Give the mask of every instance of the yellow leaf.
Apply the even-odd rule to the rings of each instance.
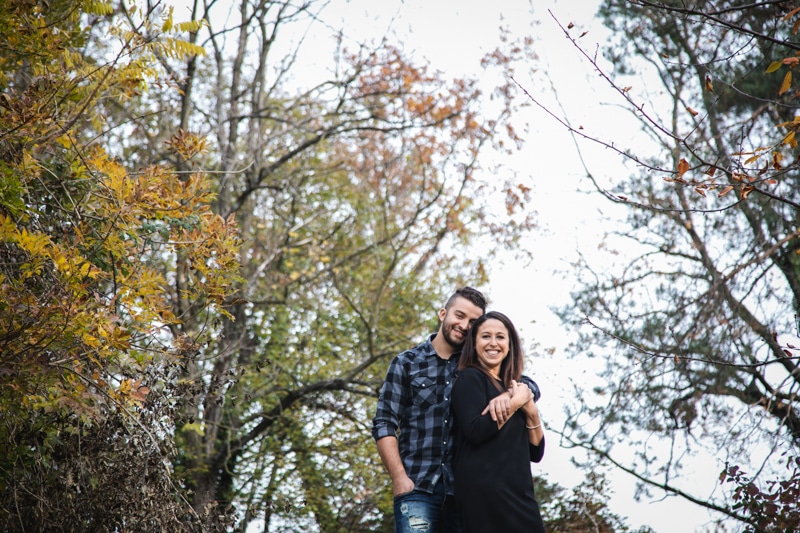
[[[766,73],[772,73],[776,71],[781,67],[783,63],[780,61],[772,61],[766,70]]]
[[[793,149],[797,144],[795,140],[795,131],[790,131],[786,136],[783,141],[783,145],[784,144],[790,145]]]
[[[785,76],[779,91],[779,96],[782,95],[788,91],[791,86],[792,79],[792,75],[791,71],[787,72]]]
[[[167,32],[171,31],[171,30],[173,26],[173,9],[171,6],[168,11],[167,17],[166,17],[162,26],[162,31]]]
[[[678,177],[682,176],[685,172],[689,170],[689,163],[683,158],[679,161],[678,168]]]

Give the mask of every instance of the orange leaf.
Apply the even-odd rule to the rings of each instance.
[[[692,116],[697,116],[698,114],[698,112],[690,107],[687,106],[686,109]]]
[[[796,65],[800,60],[798,57],[787,57],[789,58],[785,58],[782,60],[782,64],[789,65]]]
[[[682,176],[685,172],[689,170],[689,165],[687,161],[683,158],[679,161],[678,168],[678,177]]]
[[[791,71],[790,71],[786,73],[778,94],[779,96],[782,95],[788,91],[791,86],[792,79],[792,75]]]
[[[705,87],[709,92],[713,92],[713,86],[712,81],[710,76],[706,75],[705,80]]]
[[[718,197],[720,197],[720,198],[724,196],[733,190],[735,188],[732,186],[726,186],[718,192]]]
[[[784,21],[788,20],[790,18],[799,12],[800,12],[800,7],[796,7],[787,13],[782,19]]]

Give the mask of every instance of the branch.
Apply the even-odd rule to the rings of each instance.
[[[741,522],[754,525],[748,518],[720,505],[691,495],[671,485],[667,482],[662,483],[649,478],[637,472],[632,468],[624,465],[613,458],[609,453],[598,448],[590,443],[575,441],[561,431],[550,429],[555,433],[559,435],[561,439],[574,447],[581,448],[601,457],[608,461],[617,468],[629,474],[645,484],[662,490],[666,492],[680,497],[700,506],[720,513]]]

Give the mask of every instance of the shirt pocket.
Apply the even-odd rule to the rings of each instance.
[[[411,386],[413,394],[413,404],[423,409],[427,409],[438,402],[437,382],[435,378],[424,376],[417,376],[411,380]]]

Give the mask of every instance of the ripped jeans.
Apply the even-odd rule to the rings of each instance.
[[[446,497],[441,483],[438,483],[433,494],[415,490],[409,493],[398,496],[394,500],[395,533],[460,533],[460,527],[453,497]]]

